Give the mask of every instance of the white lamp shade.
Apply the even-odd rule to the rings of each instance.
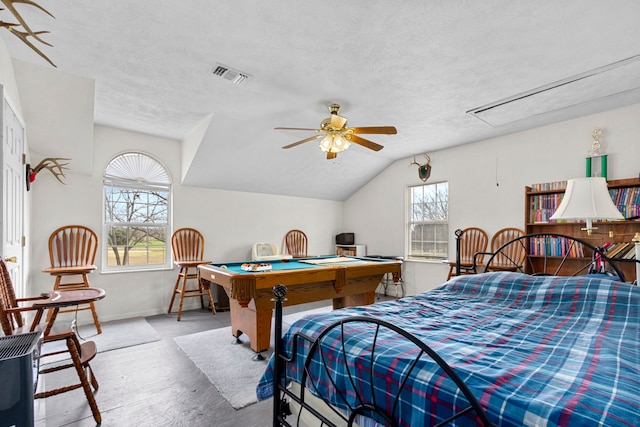
[[[580,178],[568,180],[566,190],[562,201],[555,212],[550,219],[594,220],[603,219],[619,220],[624,219],[612,200],[607,185],[606,179],[601,177],[590,177],[588,178]]]

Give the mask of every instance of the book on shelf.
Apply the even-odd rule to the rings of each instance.
[[[626,251],[622,257],[622,259],[626,259],[631,260],[635,259],[635,244],[631,244],[631,247]]]
[[[635,243],[631,242],[623,242],[616,245],[614,249],[606,252],[607,257],[611,259],[635,259]]]
[[[584,249],[582,244],[578,243],[573,240],[562,237],[536,237],[530,240],[530,254],[540,256],[558,256],[562,257],[566,256],[571,257],[584,257]]]
[[[541,183],[532,184],[531,187],[532,191],[546,191],[565,190],[567,185],[567,181],[565,180],[563,181],[557,181],[553,182]]]
[[[640,216],[640,187],[626,187],[624,188],[614,188],[610,190],[611,197],[614,203],[625,219]]]
[[[555,212],[562,200],[566,186],[566,181],[559,181],[547,183],[532,184],[531,188],[532,192],[553,191],[558,191],[557,193],[539,194],[534,194],[530,196],[529,223],[539,223],[556,222],[549,219]],[[630,186],[628,187],[620,187],[608,189],[612,200],[625,219],[640,217],[640,187],[636,186]]]
[[[611,258],[615,258],[620,253],[625,251],[625,249],[628,249],[629,242],[621,242],[615,244],[610,247],[609,248],[606,253],[605,253],[607,257]]]
[[[557,222],[554,220],[550,220],[550,218],[555,212],[557,208],[560,204],[564,195],[563,193],[555,193],[553,194],[547,194],[533,195],[530,199],[530,216],[529,221],[532,223],[536,223]]]

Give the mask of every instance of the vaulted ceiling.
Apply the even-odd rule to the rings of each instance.
[[[197,0],[178,2],[143,0],[129,1],[39,0],[55,19],[30,6],[19,4],[19,9],[34,31],[51,31],[41,37],[54,46],[37,45],[62,72],[95,80],[94,123],[183,141],[198,129],[202,130],[193,161],[183,173],[183,185],[337,200],[344,200],[394,161],[543,124],[640,102],[638,59],[640,52],[640,1],[622,0],[614,3],[597,0],[486,1],[436,0],[385,1]],[[385,148],[377,153],[354,144],[334,160],[326,160],[316,140],[285,151],[282,146],[315,134],[303,131],[274,131],[274,127],[318,128],[331,103],[338,103],[350,126],[394,125],[398,135],[366,135]],[[13,58],[52,69],[43,59],[6,31],[0,32]],[[239,83],[211,72],[220,65],[248,77]],[[511,101],[474,116],[469,110],[504,100]],[[30,140],[38,151],[46,154],[47,147]]]

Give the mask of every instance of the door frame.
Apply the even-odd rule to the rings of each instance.
[[[2,212],[0,219],[0,256],[4,259],[16,257],[16,262],[7,262],[7,266],[18,297],[26,297],[25,272],[25,235],[26,175],[25,171],[26,155],[26,133],[24,121],[15,106],[7,96],[0,83],[0,121],[2,129],[2,136],[0,140],[2,149],[0,153],[1,163],[0,189]],[[10,147],[5,139],[11,137],[7,134],[16,130],[20,130],[18,137],[9,143],[17,142],[17,147]],[[18,200],[17,204],[11,205],[8,199]],[[12,207],[17,208],[12,212],[8,209]],[[18,126],[13,127],[16,122]],[[6,162],[11,161],[11,165]]]

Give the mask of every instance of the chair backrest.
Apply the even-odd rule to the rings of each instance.
[[[526,255],[526,249],[522,243],[522,242],[515,244],[511,244],[507,246],[498,253],[495,256],[488,268],[489,269],[502,269],[515,270],[523,265]],[[495,253],[502,245],[524,235],[526,233],[522,230],[517,228],[508,227],[497,231],[492,238],[491,243],[491,251]]]
[[[204,256],[205,241],[203,235],[197,230],[193,228],[180,228],[174,232],[171,239],[174,261],[196,261],[203,260]]]
[[[463,234],[460,238],[460,259],[461,263],[470,264],[474,263],[474,254],[484,252],[486,251],[489,239],[487,233],[482,229],[475,227],[470,227],[463,230]],[[481,254],[476,257],[476,262],[482,262],[485,255]]]
[[[98,238],[95,232],[87,227],[79,225],[67,225],[59,228],[52,233],[49,238],[48,244],[51,267],[69,267],[93,265],[95,261],[98,245]]]
[[[285,242],[288,253],[294,257],[308,257],[308,242],[306,234],[300,230],[290,230],[285,236]]]
[[[252,260],[259,260],[264,257],[272,257],[278,255],[278,249],[277,245],[270,243],[255,243],[252,249]]]
[[[0,259],[0,322],[4,335],[12,335],[13,330],[23,326],[23,320],[20,313],[7,313],[8,309],[17,307],[17,300],[9,272],[4,261]]]

